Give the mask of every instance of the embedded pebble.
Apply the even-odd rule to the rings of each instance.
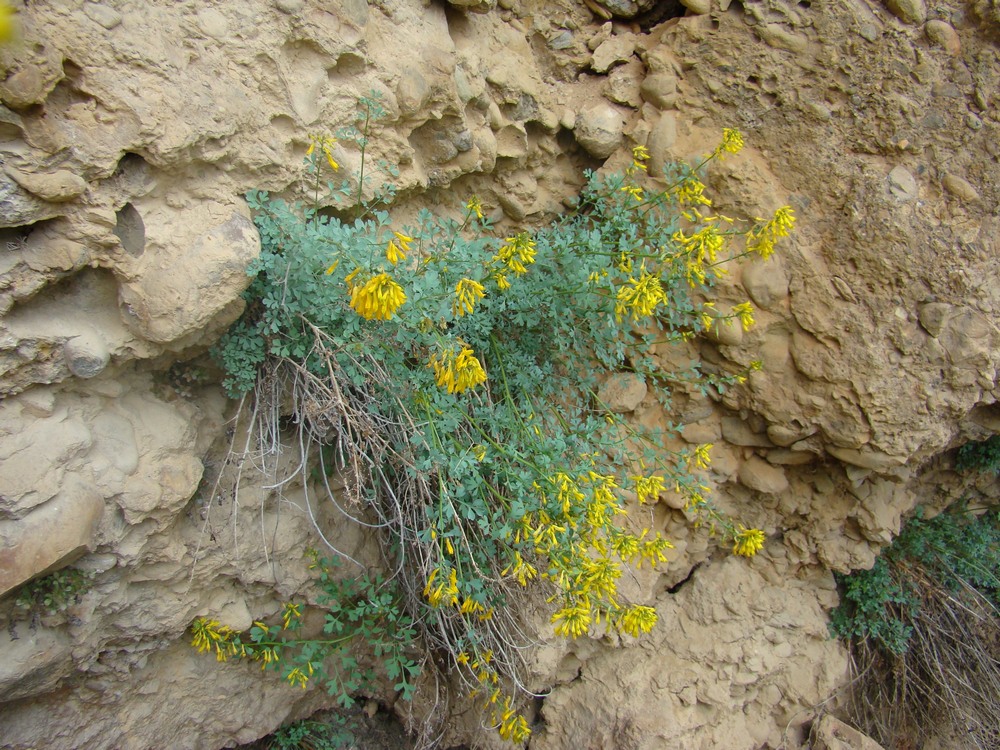
[[[808,40],[803,35],[792,33],[779,24],[775,23],[765,25],[759,29],[759,33],[762,39],[770,46],[792,52],[798,54],[804,52],[808,46]]]
[[[116,10],[106,5],[95,3],[85,3],[83,7],[83,12],[93,21],[109,31],[122,23],[122,15]]]
[[[659,109],[668,109],[675,106],[678,98],[677,89],[677,77],[671,72],[648,74],[640,85],[640,93],[643,99]]]
[[[599,103],[581,112],[576,119],[574,131],[577,140],[584,149],[594,157],[603,159],[609,157],[619,146],[623,138],[624,124],[623,118],[619,111],[609,104]]]
[[[975,202],[979,200],[980,196],[974,186],[965,179],[957,175],[949,174],[943,178],[943,185],[945,190],[957,198],[966,202]]]
[[[961,43],[958,35],[955,29],[950,25],[943,21],[935,19],[927,22],[925,28],[925,32],[928,38],[932,43],[945,49],[950,55],[955,56],[959,55],[961,51]]]
[[[889,186],[890,193],[895,197],[902,202],[908,202],[914,200],[918,197],[918,186],[915,178],[907,169],[901,166],[897,166],[891,170],[888,176]]]
[[[891,12],[906,23],[913,24],[921,24],[925,21],[927,12],[924,0],[888,0],[887,4]]]
[[[708,14],[711,10],[711,0],[681,0],[681,4],[693,14]]]

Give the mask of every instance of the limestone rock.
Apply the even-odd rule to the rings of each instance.
[[[643,99],[659,109],[669,109],[675,106],[678,98],[677,89],[677,77],[672,73],[653,73],[645,77],[640,85],[640,93]]]
[[[631,59],[635,48],[635,42],[631,35],[620,35],[610,37],[599,45],[594,51],[591,66],[597,73],[605,73],[615,65],[626,62]]]
[[[738,476],[740,483],[753,490],[767,494],[779,494],[786,491],[789,486],[785,473],[780,467],[771,465],[758,457],[753,456],[744,463],[739,469]]]
[[[657,0],[592,0],[593,4],[607,10],[607,14],[626,19],[633,18],[643,12],[653,7]]]
[[[647,393],[647,386],[644,378],[636,373],[616,373],[609,377],[598,390],[597,399],[611,411],[617,413],[626,413],[634,411],[644,399]]]
[[[738,417],[723,417],[721,422],[723,438],[732,445],[752,447],[775,447],[767,435],[753,431],[746,421]]]
[[[957,32],[951,25],[944,21],[938,19],[934,19],[927,22],[925,29],[926,34],[929,40],[934,44],[943,48],[952,56],[958,56],[961,52],[961,43]]]
[[[596,158],[603,159],[608,157],[622,144],[624,128],[624,119],[618,110],[609,104],[598,103],[580,112],[576,120],[574,131],[575,137],[580,144],[588,153]]]
[[[918,195],[918,189],[916,179],[908,170],[901,166],[897,166],[892,169],[888,176],[889,184],[889,188],[892,195],[902,202],[911,202],[917,199]]]
[[[131,279],[122,285],[120,296],[132,323],[148,340],[161,343],[174,341],[203,328],[221,314],[227,318],[221,326],[233,321],[242,308],[240,294],[250,281],[246,274],[247,265],[260,251],[259,239],[245,207],[206,202],[175,210],[164,204],[145,202],[138,204],[145,230],[146,251],[131,264]],[[172,274],[163,274],[156,259],[165,247],[171,247],[177,260]]]
[[[980,202],[980,195],[973,185],[965,179],[957,175],[949,174],[944,177],[942,183],[944,187],[950,194],[963,201],[969,203]]]
[[[869,737],[838,719],[830,714],[825,714],[819,721],[814,724],[810,733],[810,742],[813,750],[883,750],[881,746]]]
[[[9,167],[4,171],[23,188],[34,195],[46,201],[57,203],[71,200],[79,196],[86,190],[87,184],[81,177],[65,170],[60,170],[50,173],[33,173],[23,172]]]
[[[37,576],[66,565],[93,548],[98,525],[104,512],[104,502],[92,487],[74,482],[69,484],[55,497],[17,521],[0,521],[0,592],[1,596]]]
[[[742,283],[753,302],[759,307],[765,309],[771,309],[782,305],[788,296],[789,282],[784,262],[780,255],[770,257],[767,261],[759,261],[748,265],[743,269]]]
[[[805,36],[791,32],[785,28],[780,24],[774,23],[763,25],[759,30],[761,37],[767,44],[773,47],[795,53],[802,53],[808,48],[808,40]]]
[[[916,25],[924,22],[927,14],[926,7],[924,0],[887,0],[887,5],[892,13],[907,23]]]
[[[677,116],[672,112],[665,112],[660,115],[650,132],[647,143],[647,148],[650,154],[649,167],[649,172],[654,176],[660,177],[664,175],[664,166],[674,161],[673,150],[677,140]]]
[[[93,2],[88,2],[83,5],[83,10],[87,17],[107,30],[112,30],[122,23],[122,14],[110,6],[101,3]]]
[[[681,0],[681,4],[693,14],[708,14],[711,10],[711,0]]]
[[[496,8],[497,0],[447,0],[452,5],[470,11],[477,13],[486,13]]]

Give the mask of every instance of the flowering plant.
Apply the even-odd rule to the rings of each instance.
[[[665,372],[655,349],[693,336],[701,326],[753,323],[752,307],[745,302],[727,316],[706,315],[701,301],[729,258],[752,252],[766,258],[795,221],[789,208],[739,231],[728,217],[713,214],[698,173],[707,161],[740,151],[742,137],[726,129],[722,144],[695,167],[676,165],[664,185],[646,179],[647,149],[636,146],[632,165],[622,175],[590,175],[574,210],[545,227],[495,239],[481,201],[473,195],[454,218],[421,212],[410,226],[392,221],[383,196],[358,204],[352,221],[256,192],[248,195],[264,250],[252,268],[247,313],[222,341],[218,353],[229,375],[224,383],[235,397],[253,390],[257,404],[279,404],[293,394],[294,417],[306,446],[336,445],[335,452],[317,451],[324,477],[335,471],[347,480],[346,499],[325,486],[333,503],[354,502],[368,511],[425,647],[443,653],[504,738],[520,742],[530,731],[509,691],[523,689],[520,606],[534,589],[545,593],[555,635],[576,638],[607,629],[638,638],[657,623],[655,607],[623,601],[617,586],[624,565],[663,564],[671,544],[654,529],[650,507],[668,487],[686,495],[692,513],[705,515],[731,539],[735,553],[752,557],[764,544],[763,531],[737,526],[711,506],[696,472],[708,465],[710,444],[673,452],[663,449],[665,433],[639,428],[608,409],[597,394],[608,374],[625,370],[645,379],[662,405],[669,406],[671,383],[683,379],[722,389],[744,379],[746,373]],[[336,164],[328,141],[314,138],[310,169]],[[364,154],[367,126],[358,142]],[[372,122],[370,101],[363,122]]]

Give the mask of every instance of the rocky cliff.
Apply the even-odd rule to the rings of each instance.
[[[826,611],[838,601],[832,572],[868,566],[916,505],[942,506],[963,492],[996,496],[991,484],[971,485],[952,471],[951,448],[1000,429],[996,370],[1000,361],[1000,116],[1000,10],[994,0],[795,2],[791,0],[585,0],[184,0],[36,0],[15,3],[18,36],[0,50],[0,594],[0,745],[16,748],[218,748],[253,739],[330,701],[320,690],[300,691],[246,664],[218,664],[190,648],[187,626],[206,613],[239,630],[274,613],[309,580],[301,552],[324,532],[361,560],[372,559],[364,535],[310,500],[303,483],[232,482],[231,473],[255,468],[234,465],[228,447],[244,435],[206,351],[240,314],[247,267],[260,246],[243,194],[256,187],[292,196],[301,191],[308,134],[330,134],[353,117],[358,96],[378,91],[389,113],[376,127],[369,157],[395,166],[398,211],[460,206],[475,192],[504,229],[541,223],[559,213],[582,184],[582,170],[627,165],[632,145],[648,146],[654,178],[665,162],[710,151],[724,126],[742,130],[748,149],[712,168],[707,179],[717,207],[738,218],[765,215],[786,203],[796,208],[799,230],[776,260],[737,267],[717,288],[721,307],[752,299],[759,324],[657,352],[665,369],[694,358],[719,366],[763,359],[763,369],[722,397],[678,391],[669,415],[645,388],[627,408],[642,424],[678,423],[690,444],[713,443],[711,485],[718,504],[767,531],[766,549],[751,561],[728,558],[668,500],[655,507],[654,524],[677,545],[665,571],[640,571],[629,585],[661,614],[658,629],[640,641],[547,639],[544,614],[533,668],[539,700],[532,748],[797,747],[817,708],[845,684],[847,652],[827,634]],[[23,583],[73,562],[90,584],[65,611],[22,619],[14,602]],[[457,712],[447,742],[500,742],[478,730],[478,715]],[[356,174],[360,155],[341,143],[333,155]]]

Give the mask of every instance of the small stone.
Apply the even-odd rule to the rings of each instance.
[[[918,186],[915,178],[905,167],[897,166],[891,170],[888,176],[889,186],[890,193],[901,202],[908,202],[916,200],[918,196]]]
[[[549,47],[554,50],[562,50],[567,49],[573,46],[574,41],[572,32],[568,30],[562,30],[551,38],[548,43]]]
[[[641,106],[642,100],[640,96],[640,81],[642,73],[642,64],[636,59],[623,65],[617,66],[610,73],[604,95],[612,102],[634,108]]]
[[[819,721],[814,724],[809,737],[811,747],[815,750],[882,750],[881,746],[871,738],[841,721],[830,714],[825,714]]]
[[[223,39],[228,36],[229,26],[225,16],[219,11],[211,8],[207,8],[198,12],[197,17],[198,23],[203,33],[208,36],[217,39]]]
[[[106,367],[110,360],[110,354],[105,343],[94,332],[87,332],[70,338],[64,346],[64,356],[68,367],[71,373],[80,378],[89,379],[101,373]]]
[[[33,174],[9,168],[5,172],[24,189],[36,196],[44,200],[55,203],[69,201],[81,195],[87,189],[87,183],[79,176],[66,170],[60,170],[49,173],[39,173]]]
[[[768,262],[758,262],[747,265],[744,269],[742,277],[742,284],[753,302],[759,307],[766,309],[770,309],[781,305],[788,296],[789,288],[789,279],[783,263],[776,254]]]
[[[615,413],[626,413],[634,411],[646,396],[647,392],[647,386],[644,378],[636,373],[615,373],[610,376],[598,390],[597,398],[606,408]]]
[[[783,447],[787,447],[813,434],[815,430],[811,428],[801,428],[795,429],[781,425],[773,424],[775,425],[769,425],[766,432],[769,438],[776,444]]]
[[[861,37],[870,42],[874,42],[879,38],[880,34],[878,27],[874,24],[868,23],[864,23],[859,27],[858,32]]]
[[[957,32],[951,25],[943,21],[935,19],[927,22],[925,28],[925,32],[931,43],[944,48],[950,55],[955,56],[959,55],[961,51],[961,43]]]
[[[808,41],[806,37],[789,31],[779,24],[771,23],[759,28],[759,33],[762,39],[769,45],[776,48],[786,50],[798,54],[800,54],[806,50],[808,46]]]
[[[304,0],[274,0],[275,7],[280,11],[290,15],[295,14],[302,10],[304,6]]]
[[[663,177],[665,166],[673,162],[672,151],[677,139],[677,122],[676,115],[672,112],[664,112],[651,130],[646,145],[650,154],[649,173],[655,177]]]
[[[968,113],[965,119],[966,126],[975,131],[980,130],[983,126],[983,120],[974,113]]]
[[[884,472],[904,464],[905,460],[877,451],[865,451],[860,449],[846,448],[833,445],[829,445],[825,448],[829,454],[847,464],[864,469],[870,469],[877,472]]]
[[[624,119],[617,109],[608,104],[600,103],[581,112],[577,117],[574,130],[577,141],[588,153],[596,158],[604,159],[610,156],[621,144],[624,130]]]
[[[978,202],[980,199],[980,195],[973,185],[963,178],[957,175],[949,174],[944,177],[942,184],[946,191],[963,201],[968,202]]]
[[[766,434],[754,432],[744,420],[738,417],[723,417],[721,421],[722,436],[725,441],[733,445],[749,447],[764,447],[771,448],[776,447]]]
[[[888,0],[887,4],[891,12],[905,22],[911,24],[922,24],[926,19],[926,6],[924,0]]]
[[[918,319],[920,324],[928,334],[934,337],[938,337],[946,320],[950,315],[953,307],[945,303],[931,302],[921,305],[918,309]]]
[[[396,98],[402,114],[407,115],[414,115],[422,109],[429,94],[429,85],[416,67],[407,67],[403,73],[397,85]]]
[[[644,100],[661,110],[673,108],[676,104],[678,99],[677,88],[677,77],[673,73],[662,72],[664,73],[654,73],[645,77],[640,86],[640,94]]]
[[[587,46],[591,52],[595,51],[603,42],[610,38],[613,30],[613,25],[610,21],[602,25],[602,26],[588,41]]]
[[[83,9],[84,13],[93,21],[109,31],[122,23],[122,14],[107,5],[89,2],[84,4]]]
[[[815,454],[807,451],[798,451],[782,448],[767,452],[766,458],[768,462],[776,465],[791,466],[795,466],[804,465],[813,462],[817,458]]]
[[[740,468],[738,472],[738,478],[741,484],[753,490],[767,494],[778,494],[787,490],[789,486],[784,470],[768,463],[756,456],[752,456]]]
[[[635,49],[635,42],[631,35],[624,35],[611,37],[600,44],[594,51],[591,63],[593,70],[599,73],[605,73],[614,66],[628,61],[633,56]]]
[[[681,0],[681,4],[689,11],[693,14],[697,15],[708,14],[711,10],[711,0]]]
[[[726,320],[719,320],[710,327],[706,332],[707,337],[711,340],[721,345],[728,346],[737,346],[742,342],[743,336],[743,329],[739,322],[731,319]]]
[[[465,10],[477,13],[487,13],[496,8],[497,0],[448,0],[452,6],[461,8]]]

